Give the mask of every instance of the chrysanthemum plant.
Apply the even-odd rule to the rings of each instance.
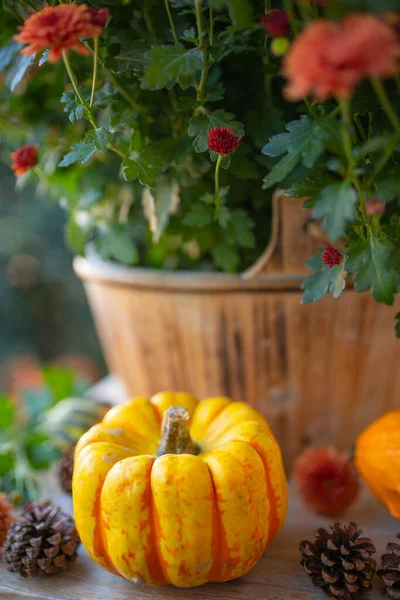
[[[17,95],[2,92],[1,119],[14,144],[14,174],[39,178],[41,187],[62,198],[70,213],[66,237],[76,252],[83,253],[89,241],[102,257],[126,263],[172,268],[214,268],[234,272],[252,263],[266,244],[272,191],[278,187],[294,198],[303,198],[332,242],[307,263],[314,272],[304,284],[303,303],[317,301],[328,291],[339,297],[350,278],[359,292],[370,290],[376,301],[391,305],[400,286],[400,175],[398,166],[400,143],[399,96],[400,14],[397,0],[282,0],[93,0],[89,4],[50,2],[48,6],[22,0],[5,3],[10,10],[5,29],[15,39],[0,50],[0,65],[8,71],[4,79]],[[16,152],[16,128],[25,123],[21,139],[25,147]],[[54,97],[62,92],[60,106]]]

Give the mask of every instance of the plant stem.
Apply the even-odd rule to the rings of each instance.
[[[220,170],[223,158],[225,158],[221,155],[219,155],[217,160],[215,172],[215,191],[216,205],[217,209],[220,206],[219,197],[220,182],[219,180]]]
[[[354,117],[353,118],[356,125],[360,134],[364,141],[368,140],[367,139],[367,136],[364,128],[360,119],[358,115],[354,115]]]
[[[285,0],[284,4],[285,10],[288,16],[289,22],[290,22],[292,26],[296,18],[295,15],[292,0]]]
[[[76,79],[71,66],[66,52],[62,53],[65,66],[75,92],[81,103],[85,108],[87,113],[87,117],[94,129],[98,129],[98,125],[96,120],[92,112],[91,108],[84,99],[79,90],[77,84]],[[127,156],[123,152],[118,149],[114,144],[110,143],[109,148],[123,159]]]
[[[209,37],[210,45],[213,46],[214,38],[214,25],[213,10],[211,6],[209,9],[209,20],[210,24],[209,33]]]
[[[89,106],[92,107],[94,101],[94,97],[96,85],[97,77],[98,60],[99,44],[99,39],[97,36],[94,40],[93,66],[93,73],[92,84],[91,95],[90,99]]]
[[[174,38],[175,43],[179,43],[175,26],[173,20],[171,11],[169,3],[169,0],[165,0],[165,5],[169,20],[171,28],[172,33]]]
[[[373,77],[371,80],[372,85],[377,96],[388,118],[391,122],[396,132],[396,133],[400,134],[400,122],[398,117],[392,106],[382,83],[377,77]]]
[[[145,5],[143,9],[143,15],[146,26],[148,32],[152,42],[156,41],[156,35],[148,12],[147,9],[146,2]]]
[[[76,95],[84,107],[87,108],[87,103],[86,103],[77,86],[77,82],[70,63],[69,60],[67,53],[64,50],[62,53],[63,60],[70,80]]]
[[[350,112],[350,102],[347,100],[341,100],[340,102],[343,124],[341,129],[342,129],[344,148],[349,166],[352,169],[354,165],[354,159],[352,149],[352,144],[350,132],[352,127],[352,124]]]
[[[306,103],[307,108],[311,115],[314,119],[318,119],[320,117],[314,109],[309,99],[305,96],[304,99],[305,105]]]
[[[199,86],[197,92],[197,101],[203,102],[206,83],[209,70],[210,67],[208,63],[208,55],[204,39],[203,19],[202,8],[203,4],[203,0],[195,0],[196,18],[197,27],[199,40],[198,47],[202,53],[203,57],[203,67],[200,81]]]

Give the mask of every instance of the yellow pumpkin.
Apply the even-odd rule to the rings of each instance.
[[[388,509],[393,517],[400,519],[400,410],[389,412],[370,425],[358,438],[355,445],[355,463],[359,472],[373,493]]]
[[[239,577],[251,569],[284,523],[287,505],[286,481],[279,448],[264,418],[247,404],[222,397],[209,398],[200,402],[190,394],[165,392],[155,395],[150,399],[139,397],[111,409],[100,424],[95,425],[81,438],[76,448],[73,481],[73,497],[76,526],[86,549],[93,560],[109,571],[132,580],[157,585],[168,583],[181,587],[197,586],[209,581],[220,582]]]

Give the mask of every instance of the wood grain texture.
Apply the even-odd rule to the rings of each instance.
[[[137,585],[109,574],[93,563],[83,549],[80,550],[78,560],[69,571],[60,575],[43,577],[27,580],[5,570],[4,563],[0,563],[0,600],[170,600],[255,600],[321,600],[325,597],[321,591],[313,587],[311,583],[299,565],[298,543],[303,539],[311,539],[313,531],[320,526],[328,526],[330,522],[321,517],[313,516],[298,502],[292,492],[290,500],[288,520],[282,532],[265,553],[257,565],[244,577],[234,581],[222,584],[212,584],[190,589],[178,589],[170,586],[158,588]],[[399,528],[399,522],[392,519],[386,511],[366,492],[347,516],[348,520],[355,519],[366,535],[372,538],[377,548],[378,559],[383,552],[387,541],[393,541]],[[368,595],[369,600],[381,599],[381,582],[375,578],[375,590]]]
[[[286,467],[290,467],[295,456],[308,444],[319,445],[334,443],[341,448],[348,448],[362,429],[387,410],[400,406],[400,374],[396,367],[400,360],[400,344],[394,333],[394,315],[400,308],[400,299],[394,308],[376,304],[369,294],[358,294],[349,288],[338,301],[330,296],[315,304],[302,306],[300,284],[308,274],[304,261],[321,246],[321,241],[303,233],[310,215],[301,208],[301,203],[285,197],[275,196],[275,219],[270,247],[255,265],[243,275],[176,273],[157,272],[153,270],[128,268],[82,259],[76,262],[76,270],[83,279],[109,369],[122,378],[129,394],[150,396],[161,390],[186,391],[202,398],[214,395],[226,395],[249,402],[269,420],[282,448]]]

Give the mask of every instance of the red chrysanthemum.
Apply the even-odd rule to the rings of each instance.
[[[307,449],[296,461],[293,474],[293,478],[297,486],[299,494],[307,506],[317,513],[334,517],[342,515],[345,511],[357,498],[360,488],[359,478],[356,469],[350,462],[347,454],[339,454],[334,448],[323,448],[319,449]]]
[[[223,126],[212,129],[208,131],[208,148],[210,149],[219,155],[226,156],[232,153],[240,144],[242,138],[238,137],[231,128]]]
[[[370,198],[365,204],[365,209],[367,214],[370,215],[381,215],[385,213],[386,209],[386,203],[380,199],[376,197],[372,198]]]
[[[289,100],[299,100],[309,94],[319,101],[323,101],[333,95],[343,99],[350,98],[359,82],[366,77],[390,77],[396,75],[399,69],[398,61],[400,50],[394,30],[379,17],[369,14],[354,14],[348,16],[340,23],[323,20],[316,20],[304,30],[293,43],[283,63],[283,74],[288,82],[284,92]]]
[[[261,22],[268,34],[275,37],[286,36],[289,32],[289,20],[287,14],[285,10],[277,9],[272,9],[268,14],[261,16]]]
[[[343,260],[343,256],[341,252],[335,248],[331,246],[326,246],[323,254],[322,255],[322,260],[324,264],[331,268],[336,265],[341,264]]]
[[[86,5],[68,4],[63,4],[53,7],[48,6],[27,18],[24,25],[20,27],[20,33],[14,36],[14,40],[27,45],[21,53],[30,55],[50,48],[48,60],[56,63],[60,58],[63,51],[68,51],[72,49],[81,54],[86,55],[90,53],[80,41],[81,38],[92,38],[100,35],[104,26],[105,12],[94,9],[89,9]]]
[[[107,8],[99,9],[99,10],[93,7],[87,7],[88,12],[89,11],[92,24],[101,28],[104,29],[109,17],[109,11]]]
[[[38,155],[39,147],[36,145],[32,145],[31,144],[23,146],[11,154],[11,156],[13,163],[11,167],[14,171],[16,176],[22,175],[31,169],[37,164],[38,160]]]

